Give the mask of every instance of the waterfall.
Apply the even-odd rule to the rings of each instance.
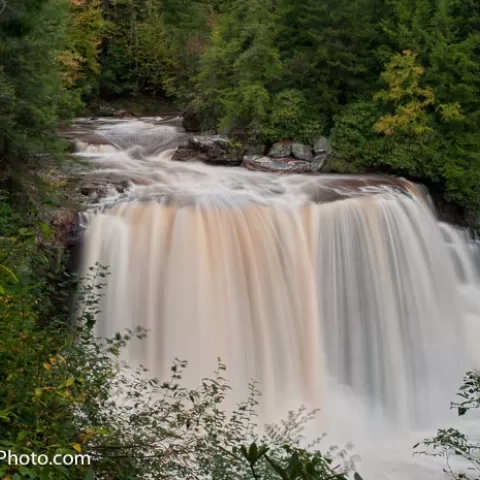
[[[171,149],[175,147],[175,128],[135,122],[99,127],[96,132],[107,136],[118,150],[98,152],[92,158],[96,168],[87,175],[111,172],[130,181],[129,192],[106,199],[86,213],[83,264],[86,269],[97,262],[110,268],[97,326],[99,334],[109,336],[126,328],[145,327],[150,332],[146,340],[131,342],[128,352],[129,361],[146,366],[153,375],[166,376],[174,357],[189,361],[186,382],[195,385],[214,370],[219,356],[227,365],[233,388],[233,401],[244,399],[249,378],[258,379],[262,393],[261,413],[266,420],[275,420],[279,414],[302,404],[321,408],[326,418],[334,398],[331,385],[345,389],[365,407],[369,418],[382,418],[399,428],[433,426],[454,396],[465,371],[477,362],[475,341],[469,340],[480,317],[478,265],[474,262],[478,249],[470,245],[468,236],[451,226],[438,223],[418,189],[404,180],[376,177],[278,175],[195,163],[183,164],[170,161]]]

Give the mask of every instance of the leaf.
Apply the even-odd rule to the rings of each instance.
[[[82,451],[82,448],[80,444],[78,443],[76,443],[72,445],[72,448],[79,453],[83,452]]]
[[[85,476],[83,480],[93,480],[94,478],[93,470],[89,470]]]
[[[52,370],[52,365],[49,363],[45,362],[43,365],[44,368],[49,371]]]
[[[66,387],[70,387],[75,382],[75,378],[71,377],[67,379],[66,384],[65,382]]]
[[[15,282],[19,282],[18,277],[14,274],[12,270],[11,270],[7,267],[4,265],[0,265],[0,269],[4,270],[4,271],[10,275]]]
[[[248,453],[248,459],[251,464],[255,463],[257,456],[258,451],[256,443],[255,442],[250,445]]]
[[[23,227],[18,230],[19,235],[24,236],[31,236],[35,234],[26,228]]]

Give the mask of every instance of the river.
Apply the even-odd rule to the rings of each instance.
[[[113,188],[101,200],[92,202],[82,218],[85,228],[82,257],[83,269],[98,262],[109,267],[110,274],[97,325],[99,335],[111,335],[126,328],[145,327],[150,332],[146,340],[133,342],[127,350],[130,363],[146,365],[153,375],[165,376],[174,357],[189,361],[185,383],[194,385],[214,370],[219,356],[227,365],[233,388],[231,403],[245,399],[249,378],[258,379],[262,393],[260,416],[265,422],[278,421],[287,410],[304,405],[321,409],[314,433],[328,432],[326,444],[352,441],[361,459],[358,468],[365,479],[425,480],[442,478],[442,462],[412,455],[412,446],[439,428],[468,421],[454,418],[449,408],[466,370],[479,365],[480,278],[478,264],[478,248],[465,232],[437,220],[423,191],[407,181],[378,176],[284,175],[170,160],[174,150],[186,137],[176,120],[151,119],[78,121],[76,128],[77,155],[90,160],[93,166],[85,176],[125,182],[126,188],[120,193]],[[92,144],[85,141],[87,131],[98,139]]]

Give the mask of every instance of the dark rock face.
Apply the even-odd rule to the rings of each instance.
[[[182,126],[186,132],[191,132],[196,133],[201,131],[201,122],[199,117],[195,111],[191,108],[187,108],[183,113]]]
[[[312,151],[310,146],[300,143],[292,143],[291,148],[292,156],[296,159],[311,162],[313,159]]]
[[[194,136],[190,138],[185,146],[179,147],[173,156],[171,160],[182,161],[201,161],[210,164],[235,166],[241,164],[243,159],[243,147],[235,144],[228,138],[218,135],[202,135],[200,136]]]
[[[249,170],[278,173],[309,173],[312,171],[310,162],[302,160],[298,160],[291,158],[274,158],[263,156],[245,156],[243,162],[243,166]]]
[[[81,231],[79,223],[79,217],[77,213],[71,210],[64,208],[57,211],[52,221],[52,225],[55,229],[55,240],[57,244],[66,248],[72,248],[76,243]]]

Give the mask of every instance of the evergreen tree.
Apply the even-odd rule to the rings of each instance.
[[[4,2],[0,10],[0,169],[3,176],[11,177],[15,173],[28,171],[46,153],[56,151],[58,144],[55,133],[59,118],[66,113],[69,98],[63,83],[63,71],[56,57],[65,49],[68,6],[65,2],[58,0],[18,0],[14,2]]]
[[[217,125],[224,131],[247,130],[252,137],[263,139],[270,135],[269,115],[271,107],[271,89],[283,74],[283,68],[276,42],[278,34],[278,17],[273,0],[262,1],[258,0],[237,0],[233,2],[226,2],[213,30],[211,43],[202,57],[197,92],[196,106],[203,114],[204,118],[218,119]]]

